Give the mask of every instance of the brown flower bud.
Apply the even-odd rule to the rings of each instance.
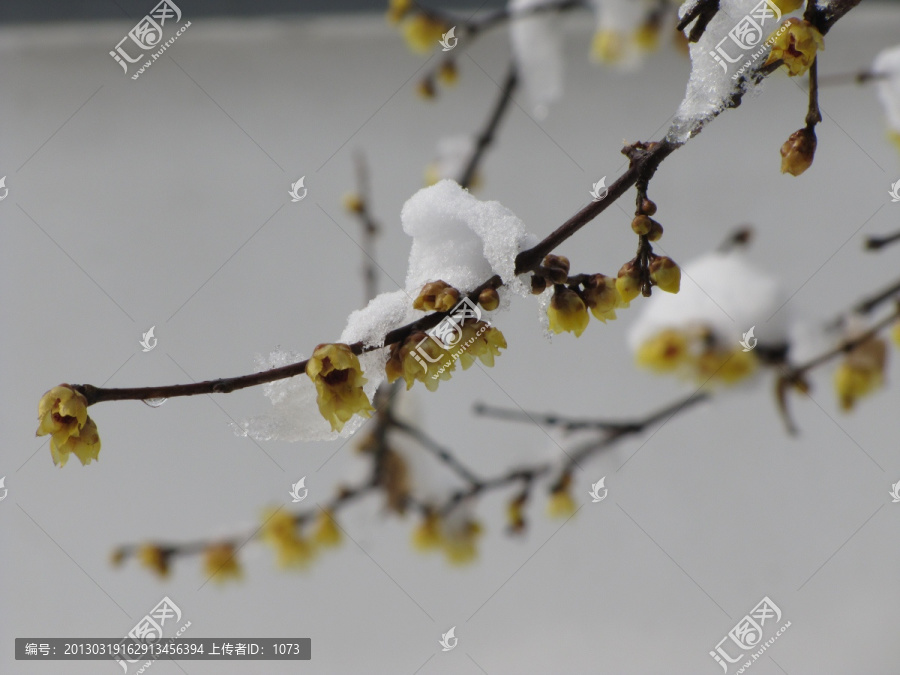
[[[486,288],[479,294],[478,301],[483,308],[488,311],[494,311],[499,305],[499,293],[493,288]]]
[[[662,238],[663,233],[663,229],[662,225],[658,222],[651,219],[651,225],[650,230],[647,235],[649,242],[657,241]]]
[[[639,215],[640,214],[651,216],[655,215],[657,208],[656,204],[648,198],[644,198],[641,203]]]
[[[634,232],[639,235],[646,235],[650,232],[653,221],[652,219],[645,215],[637,215],[632,221],[631,226]]]
[[[817,144],[817,140],[814,130],[810,127],[795,131],[782,146],[780,152],[782,157],[781,168],[781,173],[789,173],[794,176],[799,176],[809,168],[813,162],[815,152]]]
[[[534,274],[531,278],[531,292],[534,294],[541,294],[546,290],[547,286],[547,280],[542,276],[538,274]]]
[[[546,256],[543,262],[543,266],[547,271],[548,278],[555,284],[563,284],[567,282],[570,265],[568,258],[551,254]]]

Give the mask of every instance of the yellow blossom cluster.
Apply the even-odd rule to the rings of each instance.
[[[441,551],[449,563],[456,565],[463,565],[474,561],[477,557],[477,542],[483,532],[482,526],[475,520],[468,518],[458,522],[449,522],[436,513],[432,512],[425,515],[420,523],[413,532],[412,541],[414,548],[424,552]]]
[[[758,358],[754,352],[742,350],[739,345],[726,347],[711,340],[709,331],[702,329],[685,329],[672,327],[660,331],[640,345],[636,352],[635,358],[638,365],[658,373],[677,374],[694,380],[701,384],[708,382],[728,384],[733,384],[753,375],[758,365]]]
[[[83,466],[98,458],[101,444],[96,424],[87,413],[87,398],[66,383],[53,388],[44,394],[39,403],[39,426],[36,432],[36,436],[50,435],[50,449],[54,465],[65,466],[70,454],[75,454]]]

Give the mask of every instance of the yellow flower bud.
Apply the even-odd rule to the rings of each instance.
[[[207,576],[217,583],[224,583],[230,578],[239,580],[242,576],[242,570],[237,560],[235,547],[230,543],[224,542],[223,543],[213,544],[207,547],[204,552],[204,571]]]
[[[323,344],[317,346],[306,367],[306,373],[314,383],[317,391],[317,403],[321,414],[330,424],[333,431],[341,431],[345,423],[356,414],[368,418],[374,410],[363,390],[363,386],[367,380],[363,376],[358,358],[346,344]]]
[[[621,267],[616,280],[616,287],[619,293],[623,307],[628,307],[631,301],[641,294],[641,281],[639,271],[632,260]]]
[[[657,285],[661,290],[671,293],[678,293],[680,287],[681,271],[677,264],[668,257],[660,257],[654,259],[650,265],[650,275],[651,281]]]
[[[799,176],[809,168],[813,162],[817,141],[813,128],[803,128],[794,132],[782,146],[780,152],[782,157],[781,168],[781,173],[789,173],[794,176]]]
[[[478,303],[487,311],[494,311],[499,305],[499,295],[496,289],[492,288],[486,288],[479,294]]]
[[[634,232],[639,235],[647,235],[650,231],[653,220],[649,217],[645,215],[637,215],[633,220],[631,226]]]
[[[459,291],[442,280],[426,283],[413,303],[413,308],[425,311],[448,311],[454,308],[459,301],[460,296]]]
[[[98,459],[101,443],[96,425],[87,413],[87,398],[66,383],[53,388],[44,394],[39,403],[39,426],[36,432],[36,436],[51,435],[50,446],[51,454],[54,464],[64,466],[68,460],[70,454],[75,454],[84,466]]]
[[[651,226],[650,230],[647,235],[649,241],[653,242],[657,241],[661,239],[663,235],[663,228],[661,224],[655,220],[651,220]]]
[[[790,76],[803,75],[809,68],[814,60],[819,49],[824,49],[823,35],[810,22],[797,18],[789,18],[769,36],[772,46],[766,65],[782,60]]]
[[[584,302],[576,292],[564,286],[558,285],[556,288],[547,311],[549,320],[549,327],[554,333],[573,332],[577,338],[581,335],[589,323],[589,316]]]

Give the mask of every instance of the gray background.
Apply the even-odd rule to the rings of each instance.
[[[487,528],[478,564],[459,569],[410,551],[411,521],[383,516],[378,498],[350,507],[340,521],[353,538],[302,574],[277,571],[268,550],[253,544],[244,550],[245,582],[221,588],[205,583],[197,559],[183,559],[162,584],[134,564],[112,569],[108,554],[118,542],[219,536],[253,527],[265,505],[285,504],[290,484],[305,474],[312,499],[327,499],[337,484],[363,472],[352,443],[260,444],[233,435],[227,425],[269,407],[259,390],[170,401],[157,410],[135,402],[107,403],[92,409],[104,443],[99,464],[53,467],[44,438],[33,438],[40,393],[60,381],[127,386],[181,382],[249,372],[253,356],[277,346],[305,352],[340,333],[347,314],[363,302],[357,224],[340,209],[341,195],[353,186],[353,149],[364,149],[372,169],[374,208],[386,227],[377,249],[385,291],[403,279],[409,242],[399,229],[399,207],[418,189],[438,136],[477,129],[486,115],[509,60],[503,30],[481,39],[461,57],[461,82],[432,104],[415,97],[416,74],[432,60],[411,54],[380,16],[197,21],[139,81],[128,79],[106,53],[133,24],[132,20],[7,27],[0,30],[0,163],[11,194],[0,204],[4,323],[2,414],[7,499],[0,504],[3,557],[1,671],[20,673],[114,673],[118,667],[86,663],[13,664],[13,636],[121,636],[165,594],[192,620],[189,636],[311,636],[314,660],[306,664],[263,663],[258,672],[501,673],[718,673],[708,651],[766,594],[793,624],[753,669],[754,673],[896,673],[900,505],[890,504],[889,486],[899,479],[895,390],[882,391],[849,417],[836,410],[828,368],[815,375],[812,399],[793,402],[802,436],[786,437],[773,406],[769,376],[750,389],[723,392],[714,402],[601,455],[576,476],[576,499],[587,504],[565,525],[545,518],[541,497],[530,506],[531,529],[521,540],[503,535],[505,494],[491,494],[476,509]],[[900,169],[872,89],[848,87],[823,90],[817,163],[800,179],[780,175],[778,148],[805,116],[805,91],[779,75],[737,111],[729,112],[664,163],[652,185],[669,255],[683,263],[714,246],[738,223],[753,223],[759,232],[752,259],[782,277],[793,298],[784,311],[828,318],[896,274],[896,250],[865,254],[863,236],[896,230],[900,206],[886,196]],[[623,340],[634,308],[606,327],[594,321],[582,337],[543,338],[533,300],[518,300],[496,320],[511,346],[493,369],[459,372],[433,395],[416,386],[411,396],[426,427],[485,475],[560,452],[542,429],[472,417],[472,401],[608,417],[639,416],[686,393],[679,384],[634,370]],[[485,164],[482,198],[499,199],[542,236],[586,203],[591,182],[622,170],[621,142],[659,137],[682,96],[690,63],[667,50],[627,76],[587,62],[591,22],[582,14],[568,20],[566,99],[538,124],[518,102]],[[860,70],[897,37],[900,18],[893,6],[864,3],[828,35],[822,73]],[[624,211],[613,207],[560,249],[578,271],[615,272],[635,245]],[[245,664],[218,662],[155,663],[152,673],[244,673]],[[605,474],[610,494],[602,504],[589,504],[588,486]],[[285,192],[304,174],[309,197],[293,205]],[[137,340],[154,323],[159,345],[143,354]],[[453,624],[460,643],[442,654],[437,639]]]

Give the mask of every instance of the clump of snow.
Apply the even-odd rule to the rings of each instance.
[[[412,306],[415,296],[403,290],[381,293],[370,301],[365,308],[353,311],[348,318],[347,325],[341,335],[339,342],[350,344],[361,341],[366,346],[383,346],[386,333],[390,331],[423,316],[424,312],[414,310]]]
[[[889,76],[881,78],[876,81],[878,96],[884,108],[888,124],[893,132],[900,134],[900,46],[896,46],[879,53],[873,64],[872,69],[873,73],[885,74]]]
[[[236,434],[250,437],[256,440],[278,440],[291,442],[332,440],[349,437],[367,420],[357,415],[347,422],[340,433],[332,431],[330,425],[320,414],[317,406],[315,386],[307,375],[303,374],[280,380],[263,385],[263,392],[273,405],[272,411],[231,425]],[[360,355],[360,364],[368,381],[363,387],[370,400],[384,377],[384,366],[386,357],[381,350]],[[259,356],[255,359],[256,373],[302,361],[304,357],[300,353],[276,349],[266,357]]]
[[[426,180],[432,184],[444,179],[461,180],[464,172],[476,148],[476,141],[474,137],[468,134],[460,134],[452,136],[444,137],[437,141],[435,158],[426,169]]]
[[[537,243],[537,239],[526,232],[523,221],[497,201],[481,201],[451,180],[444,180],[419,191],[408,200],[401,211],[401,221],[404,231],[413,238],[406,280],[406,291],[414,298],[428,281],[442,280],[464,292],[469,292],[495,274],[499,275],[508,289],[523,296],[529,295],[529,289],[515,274],[515,259],[519,252]]]
[[[545,12],[538,14],[534,13],[514,18],[510,21],[510,38],[514,57],[524,89],[532,105],[534,115],[539,118],[545,118],[551,105],[561,98],[563,86],[563,66],[562,39],[559,27],[559,19],[555,12]],[[510,0],[508,5],[512,15],[526,13],[534,6],[545,4],[546,0]]]
[[[745,332],[755,325],[755,337],[762,343],[772,345],[783,343],[787,337],[785,311],[779,311],[787,297],[778,281],[747,261],[745,251],[739,250],[708,253],[683,267],[680,291],[676,294],[655,291],[650,298],[638,300],[643,309],[628,333],[628,345],[633,352],[649,339],[667,328],[684,329],[703,327],[711,331],[714,337],[725,345],[737,345]]]
[[[724,110],[732,97],[750,88],[746,76],[762,66],[771,50],[766,41],[779,25],[769,6],[770,16],[762,20],[753,10],[759,5],[759,0],[721,0],[719,10],[709,23],[700,39],[689,46],[692,68],[685,95],[667,135],[667,139],[676,143],[684,143],[699,132],[705,124]],[[746,44],[740,45],[728,34],[749,16],[762,23],[762,32],[755,30],[742,34]],[[682,18],[697,2],[686,2],[678,11]],[[685,35],[690,32],[693,22],[685,28]]]

